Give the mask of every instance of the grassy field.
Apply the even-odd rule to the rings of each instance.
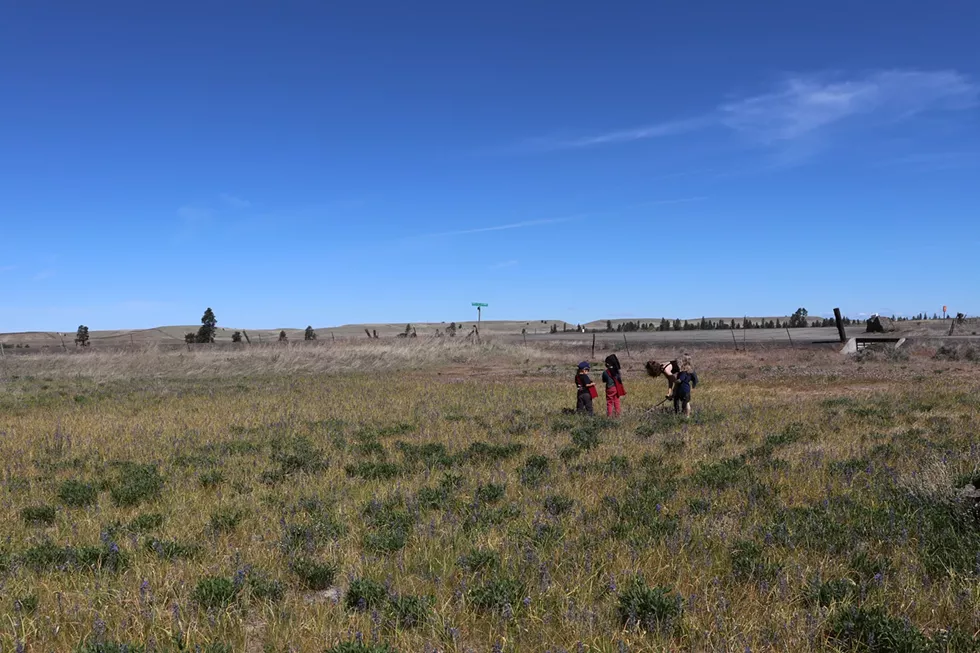
[[[5,360],[0,398],[0,605],[1,651],[328,651],[339,652],[494,651],[974,651],[980,622],[980,521],[956,489],[980,480],[978,366],[971,352],[863,355],[861,361],[818,350],[778,350],[759,353],[696,352],[694,362],[703,381],[695,392],[696,414],[688,423],[649,409],[663,397],[665,384],[640,375],[641,351],[627,365],[624,419],[582,418],[562,412],[573,405],[572,368],[586,354],[573,348],[529,349],[492,344],[394,342],[333,349],[215,353],[133,352],[19,356]]]

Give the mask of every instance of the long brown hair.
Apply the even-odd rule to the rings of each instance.
[[[664,369],[664,365],[655,361],[646,361],[645,368],[649,375],[655,377],[660,376]]]

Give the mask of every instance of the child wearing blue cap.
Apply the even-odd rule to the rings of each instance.
[[[589,363],[583,361],[578,366],[578,371],[575,378],[577,393],[577,401],[576,412],[581,413],[586,413],[591,416],[594,415],[593,404],[593,399],[597,397],[598,393],[594,383],[589,376],[590,367]]]

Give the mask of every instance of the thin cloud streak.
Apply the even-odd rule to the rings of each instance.
[[[252,207],[252,203],[249,201],[231,194],[223,193],[219,196],[223,202],[236,209],[243,209]]]
[[[517,229],[519,229],[563,223],[588,217],[589,213],[558,218],[527,221],[507,224],[444,232],[421,235],[414,237],[419,239],[429,238],[448,237]]]
[[[800,75],[789,77],[772,91],[722,103],[704,115],[660,122],[645,126],[570,139],[534,139],[516,147],[516,151],[528,153],[580,149],[670,137],[712,129],[721,129],[764,145],[800,139],[839,123],[862,116],[874,115],[883,122],[902,122],[928,111],[955,111],[971,109],[980,105],[980,86],[969,77],[954,70],[925,71],[911,70],[886,70],[848,79],[833,78],[823,75]]]
[[[588,212],[555,218],[534,220],[498,225],[426,234],[410,237],[406,240],[419,240],[469,235],[501,231],[530,228],[570,222],[600,215],[609,215],[613,213],[651,206],[666,205],[702,201],[708,199],[705,195],[689,197],[647,201],[628,205],[612,211]]]

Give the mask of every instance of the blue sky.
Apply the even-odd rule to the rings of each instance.
[[[129,328],[196,322],[207,305],[224,325],[258,328],[382,321],[471,320],[470,301],[488,302],[487,318],[590,320],[608,317],[780,314],[804,305],[812,314],[940,311],[980,312],[975,265],[980,236],[980,56],[980,2],[755,2],[364,2],[0,2],[0,285],[0,331]]]

